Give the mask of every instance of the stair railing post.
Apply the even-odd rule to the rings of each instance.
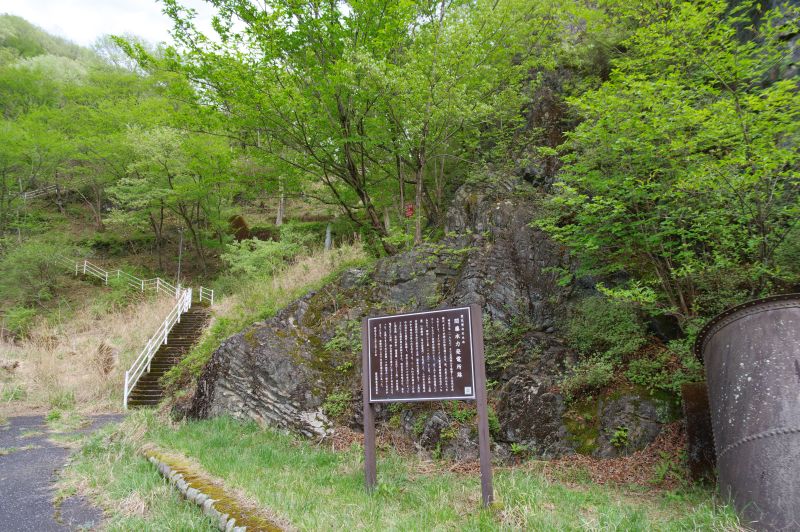
[[[163,344],[167,344],[168,328],[168,323],[166,319],[165,320],[163,324],[164,326],[164,333]]]
[[[110,272],[106,271],[105,272],[105,285],[108,285],[108,273]]]
[[[87,260],[84,260],[83,267],[83,274],[86,275],[87,265]]]
[[[125,372],[125,378],[124,397],[124,401],[123,405],[126,410],[127,410],[128,397],[129,393],[128,386],[129,388],[129,370]]]

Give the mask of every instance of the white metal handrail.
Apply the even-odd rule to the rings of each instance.
[[[200,286],[199,291],[199,298],[200,302],[207,300],[211,306],[213,305],[214,299],[214,291],[215,290]]]
[[[23,192],[21,196],[24,201],[58,192],[59,190],[64,191],[71,189],[75,189],[85,183],[85,179],[77,179],[67,183],[61,183],[48,185],[41,188]]]
[[[26,200],[50,194],[57,191],[59,189],[59,185],[53,184],[54,185],[49,185],[42,188],[22,193],[23,200]]]
[[[147,288],[153,289],[157,292],[163,292],[175,298],[179,295],[178,287],[165,280],[158,277],[150,279],[141,279],[119,269],[108,271],[95,264],[87,260],[80,262],[73,262],[64,257],[58,257],[59,262],[73,266],[75,275],[77,275],[82,272],[85,275],[90,275],[100,279],[107,285],[109,279],[114,277],[124,279],[126,284],[143,292]]]
[[[127,284],[142,291],[149,289],[165,293],[178,300],[158,329],[149,340],[131,367],[125,374],[124,399],[124,406],[127,410],[129,395],[140,378],[145,372],[149,373],[152,359],[161,345],[167,343],[169,334],[175,324],[180,322],[180,316],[191,308],[193,289],[174,285],[158,277],[150,279],[141,279],[119,269],[108,271],[86,260],[79,263],[57,254],[56,261],[74,270],[76,277],[81,271],[85,275],[91,275],[103,280],[106,285],[110,277],[122,278]],[[207,301],[213,305],[215,291],[201,286],[198,293],[200,302]]]
[[[153,335],[125,375],[124,400],[124,408],[127,409],[129,396],[131,392],[140,378],[145,372],[149,373],[152,360],[161,345],[167,344],[169,333],[175,324],[180,322],[180,315],[190,309],[192,300],[192,288],[186,288],[184,289],[179,289],[180,296],[176,304]]]

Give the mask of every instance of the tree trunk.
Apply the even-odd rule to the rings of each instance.
[[[164,267],[163,262],[163,239],[162,235],[163,231],[164,207],[163,206],[163,201],[160,210],[160,218],[158,223],[152,213],[150,213],[150,221],[155,237],[155,242],[158,259],[159,270],[163,271]]]
[[[281,190],[279,198],[278,206],[275,224],[276,226],[280,226],[283,224],[285,205],[285,196],[283,191],[283,187],[281,184]]]
[[[416,246],[422,243],[422,204],[424,188],[424,181],[423,177],[424,173],[424,154],[420,153],[418,160],[418,164],[416,172],[416,185],[415,208],[415,233],[414,242]]]

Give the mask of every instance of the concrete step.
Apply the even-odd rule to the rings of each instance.
[[[158,406],[160,401],[133,401],[129,400],[128,406],[133,409],[144,408],[149,408]]]
[[[183,358],[197,342],[209,322],[209,312],[205,307],[195,304],[192,308],[181,316],[181,321],[175,324],[167,337],[167,343],[161,345],[150,363],[150,372],[142,375],[129,396],[128,403],[130,407],[135,408],[152,407],[157,406],[163,397],[163,388],[160,382],[161,377]]]
[[[135,392],[129,395],[129,399],[140,400],[156,400],[162,397],[163,393],[160,391],[156,391],[154,392]]]

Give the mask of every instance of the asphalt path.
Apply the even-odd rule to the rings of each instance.
[[[20,416],[9,418],[9,423],[0,427],[0,530],[7,532],[89,530],[98,528],[103,520],[102,511],[81,497],[75,496],[66,499],[56,508],[54,501],[56,495],[54,485],[58,472],[65,464],[72,449],[49,438],[53,435],[42,416]],[[111,415],[91,416],[91,426],[72,432],[58,432],[58,434],[74,434],[91,432],[110,422],[122,420],[122,415]]]

